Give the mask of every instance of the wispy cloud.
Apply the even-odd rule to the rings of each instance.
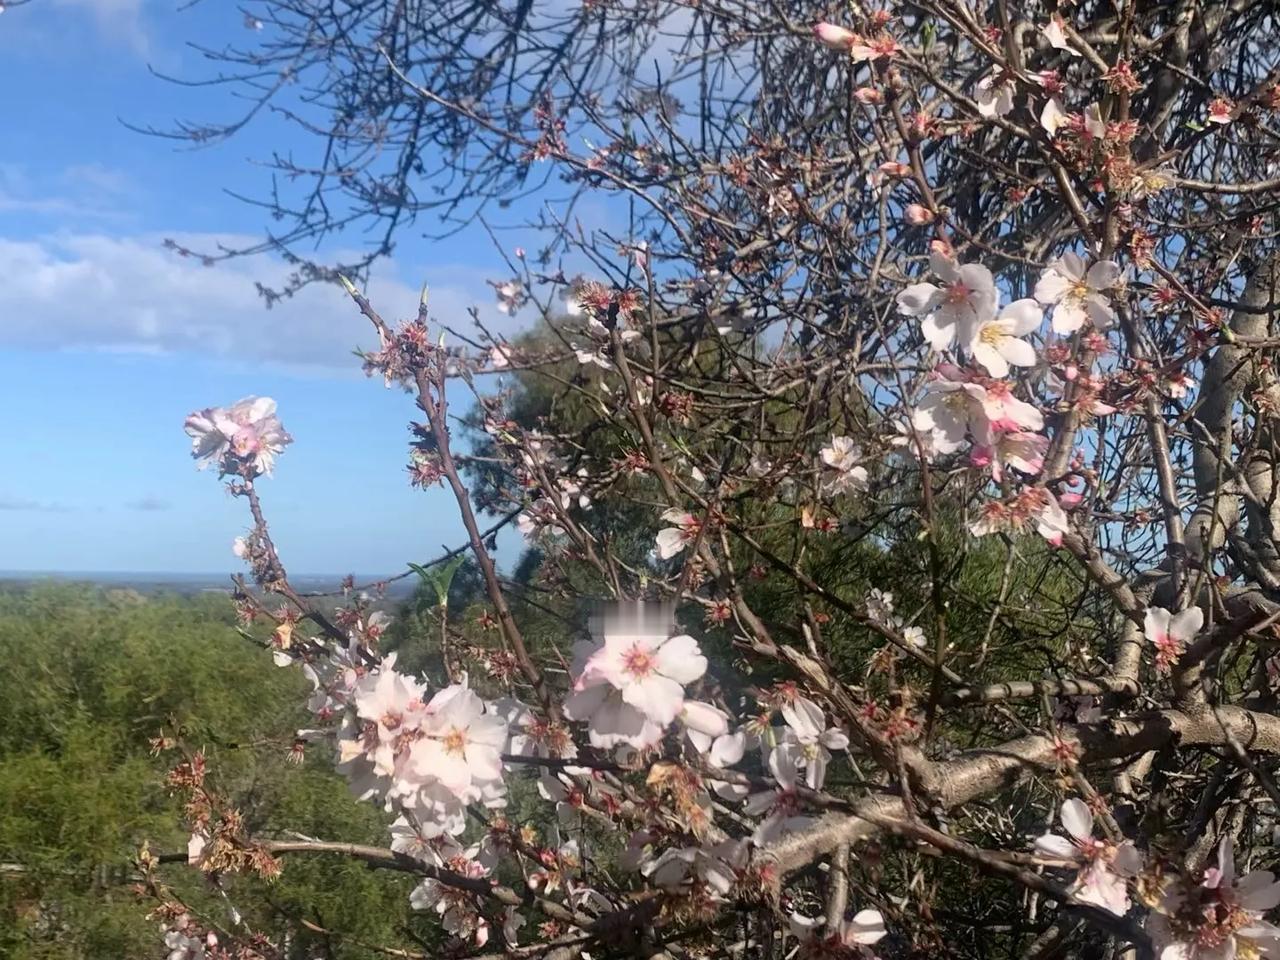
[[[0,163],[0,213],[32,214],[52,218],[75,218],[79,220],[117,220],[129,216],[127,201],[137,187],[127,175],[94,163],[73,165],[61,171],[32,171],[28,166],[12,163]]]
[[[279,286],[288,268],[267,257],[229,260],[211,267],[163,248],[161,236],[121,237],[102,234],[64,233],[23,241],[0,239],[0,310],[0,345],[39,349],[194,355],[236,365],[270,363],[328,373],[357,370],[351,350],[375,345],[371,329],[337,285],[314,285],[267,310],[255,285]],[[510,332],[514,322],[498,313],[483,270],[451,264],[437,264],[427,271],[433,315],[457,328],[470,329],[468,309],[475,304],[489,329]],[[388,321],[416,314],[418,290],[400,281],[389,267],[371,281],[370,296]],[[208,235],[174,237],[185,247],[203,250],[246,245],[251,238]]]
[[[41,501],[20,497],[12,497],[0,495],[0,512],[49,512],[60,513],[69,512],[70,508],[62,504]]]
[[[127,509],[143,512],[155,512],[166,511],[172,508],[173,504],[169,501],[159,497],[149,495],[124,503]]]
[[[69,11],[80,11],[91,16],[103,34],[123,41],[141,55],[148,54],[151,45],[144,15],[145,0],[52,0],[50,6],[63,8]]]

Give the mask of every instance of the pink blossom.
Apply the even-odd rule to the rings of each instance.
[[[1220,842],[1217,866],[1206,870],[1200,883],[1194,884],[1184,877],[1176,878],[1165,886],[1159,903],[1149,916],[1146,925],[1161,960],[1241,960],[1280,956],[1280,927],[1261,919],[1264,913],[1280,905],[1280,884],[1270,870],[1258,870],[1236,878],[1232,841],[1229,835]]]
[[[1051,137],[1055,137],[1059,129],[1066,125],[1068,121],[1068,116],[1063,109],[1061,102],[1057,97],[1050,96],[1038,117],[1042,127]]]
[[[1050,442],[1043,435],[1027,431],[996,432],[993,436],[994,444],[982,444],[975,446],[971,454],[971,462],[980,467],[990,466],[993,479],[999,484],[1003,479],[1003,468],[1008,465],[1028,476],[1036,476],[1043,469],[1043,458]]]
[[[882,915],[874,909],[865,909],[857,913],[851,918],[841,919],[833,929],[823,934],[819,932],[825,921],[821,918],[812,918],[794,911],[791,915],[789,925],[791,935],[802,942],[803,955],[827,956],[846,954],[867,957],[874,957],[870,947],[881,940],[887,933]]]
[[[996,311],[998,296],[992,275],[986,267],[979,264],[960,264],[935,252],[930,258],[931,270],[942,282],[941,286],[926,282],[909,285],[896,297],[899,310],[905,315],[922,317],[921,328],[926,340],[936,350],[946,349],[955,337],[958,328],[962,341],[970,341],[980,323],[992,317]]]
[[[974,360],[983,366],[994,377],[1008,376],[1010,365],[1029,367],[1037,363],[1034,347],[1019,338],[1038,329],[1043,320],[1043,310],[1034,299],[1022,299],[1005,306],[995,318],[981,321],[974,331],[968,346]]]
[[[753,841],[758,845],[765,845],[783,834],[805,827],[811,822],[811,818],[800,815],[801,801],[798,792],[798,771],[802,756],[800,747],[794,743],[785,743],[770,752],[768,759],[769,770],[777,784],[777,789],[763,791],[750,795],[743,805],[744,812],[751,816],[766,815],[753,832]]]
[[[868,481],[868,474],[866,468],[860,464],[861,452],[852,438],[842,436],[832,438],[830,445],[821,449],[820,457],[824,465],[835,473],[834,477],[824,482],[823,491],[830,494],[839,494],[858,489],[865,489]]]
[[[248,397],[225,409],[217,407],[195,412],[188,416],[184,425],[185,432],[193,438],[192,454],[201,470],[216,462],[221,473],[245,475],[250,478],[259,474],[272,475],[275,459],[293,439],[284,429],[276,415],[276,402],[269,398]]]
[[[831,751],[845,749],[849,744],[849,737],[841,730],[834,727],[826,728],[824,723],[815,724],[807,720],[798,725],[789,721],[778,740],[778,745],[773,749],[780,750],[791,745],[798,748],[797,763],[805,769],[805,783],[810,789],[821,790],[825,783],[826,772],[832,756]]]
[[[1004,116],[1013,111],[1015,89],[1012,78],[998,69],[979,81],[975,98],[977,103],[979,113],[986,118]]]
[[[856,33],[843,27],[827,22],[820,22],[814,26],[815,37],[826,47],[837,50],[848,50],[860,39]]]
[[[1217,97],[1210,103],[1208,119],[1210,123],[1223,125],[1231,123],[1233,119],[1234,106],[1230,100],[1224,97]]]
[[[626,743],[639,749],[652,745],[684,708],[684,686],[700,678],[706,672],[707,662],[693,638],[686,635],[671,637],[618,634],[609,633],[598,647],[578,649],[581,662],[572,693],[565,703],[565,714],[571,719],[587,722],[589,737],[593,745],[606,748]]]
[[[867,175],[868,184],[874,188],[879,188],[889,179],[900,179],[911,175],[911,167],[907,164],[897,161],[887,161],[880,164],[875,170]]]
[[[1066,35],[1066,25],[1063,17],[1056,13],[1051,15],[1048,25],[1042,29],[1042,35],[1052,48],[1063,51],[1073,57],[1077,57],[1081,54],[1071,46]]]
[[[1052,492],[1043,487],[1027,487],[1012,497],[1005,500],[992,500],[982,505],[979,518],[970,524],[970,530],[977,537],[999,532],[1021,533],[1033,526],[1044,539],[1055,546],[1060,546],[1063,538],[1070,529],[1069,518]]]
[[[1093,817],[1087,805],[1081,800],[1073,798],[1063,802],[1059,818],[1070,838],[1047,833],[1035,841],[1036,851],[1043,856],[1077,866],[1077,877],[1069,889],[1079,900],[1099,906],[1121,916],[1128,910],[1129,902],[1126,880],[1141,871],[1141,858],[1131,842],[1125,841],[1118,844],[1093,838]]]
[[[1200,607],[1194,606],[1175,614],[1161,607],[1147,607],[1145,613],[1144,630],[1146,638],[1156,649],[1156,663],[1159,670],[1166,671],[1182,655],[1187,644],[1193,641],[1203,626],[1204,614]]]
[[[927,225],[935,219],[934,213],[927,208],[919,204],[910,204],[905,208],[904,215],[908,223],[917,226]]]
[[[887,34],[882,34],[876,37],[866,39],[856,38],[850,46],[850,57],[855,61],[873,61],[894,56],[900,49],[895,39]]]
[[[974,434],[981,442],[988,442],[994,432],[1011,432],[1023,430],[1038,431],[1044,428],[1043,414],[1035,407],[1017,398],[1013,393],[1010,384],[1005,381],[986,381],[985,384],[974,382],[964,384],[963,389],[976,404],[979,415],[974,419]]]
[[[1059,333],[1071,333],[1079,329],[1087,319],[1100,329],[1107,329],[1116,322],[1116,314],[1109,302],[1107,292],[1116,288],[1120,281],[1121,273],[1119,266],[1112,260],[1099,261],[1086,268],[1084,259],[1074,252],[1068,252],[1051,262],[1036,284],[1035,298],[1046,306],[1053,306],[1052,329]]]
[[[501,779],[503,766],[501,756],[508,734],[506,720],[487,710],[483,699],[463,685],[459,689],[447,688],[433,699],[420,729],[421,736],[412,745],[412,758],[415,770],[420,776],[433,778],[460,799],[477,798],[483,784]]]
[[[523,305],[527,298],[523,285],[517,278],[500,283],[489,280],[490,285],[494,287],[498,302],[498,310],[508,315],[514,315]]]
[[[700,527],[698,519],[688,512],[672,508],[662,513],[662,520],[676,525],[660,530],[656,538],[657,554],[663,560],[669,559],[683,551],[686,545],[697,538]]]

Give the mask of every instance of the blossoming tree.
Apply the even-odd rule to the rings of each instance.
[[[1276,623],[1280,618],[1273,307],[1280,271],[1275,212],[1279,94],[1275,12],[1263,4],[971,5],[943,0],[878,9],[759,3],[520,5],[363,3],[342,14],[277,0],[259,20],[272,63],[307,83],[326,47],[299,30],[345,16],[327,36],[354,39],[330,144],[412,150],[400,113],[354,133],[384,87],[446,151],[475,197],[539,167],[632,212],[625,237],[586,233],[551,217],[542,254],[507,253],[511,276],[493,282],[502,309],[545,322],[540,334],[510,343],[457,316],[384,317],[349,278],[311,268],[298,281],[334,279],[375,338],[363,366],[416,403],[408,480],[451,495],[486,597],[466,621],[439,603],[437,672],[405,673],[380,642],[383,626],[354,585],[336,616],[294,589],[269,528],[265,479],[290,442],[271,401],[252,398],[188,418],[194,454],[247,503],[251,527],[236,547],[251,571],[236,595],[246,621],[265,622],[278,664],[310,678],[315,726],[298,737],[329,752],[358,795],[393,817],[385,848],[252,835],[195,754],[182,759],[172,782],[191,795],[191,862],[212,876],[287,870],[289,857],[336,852],[419,877],[412,906],[437,916],[454,954],[522,957],[991,956],[1087,955],[1216,958],[1280,956],[1272,839],[1279,815]],[[183,908],[146,862],[173,955],[283,956],[284,945]],[[373,160],[317,182],[311,212],[332,189],[377,223],[431,207],[412,190],[413,162],[388,172]],[[491,533],[509,523],[536,548],[536,577],[509,578],[495,564]],[[455,404],[471,391],[480,438],[460,445]],[[535,608],[563,617],[559,637],[528,633]],[[536,387],[552,398],[539,419],[513,413]],[[298,213],[294,238],[326,232],[336,221]],[[659,44],[669,65],[653,75],[640,69]],[[452,553],[422,572],[441,584]]]

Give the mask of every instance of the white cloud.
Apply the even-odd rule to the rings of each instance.
[[[120,220],[129,216],[124,203],[136,188],[127,175],[95,163],[74,165],[57,172],[10,162],[0,162],[0,215],[8,213],[32,214],[50,217],[102,220]]]
[[[331,372],[359,369],[351,350],[376,345],[370,326],[338,286],[316,284],[267,310],[254,284],[279,285],[288,269],[268,257],[234,259],[209,266],[164,249],[160,235],[126,237],[81,233],[60,233],[29,240],[0,240],[0,346],[50,350],[89,350],[159,354],[178,353],[248,365],[264,362]],[[427,271],[432,316],[463,332],[473,330],[466,309],[476,304],[486,325],[503,333],[511,331],[511,321],[497,314],[483,271],[467,266],[434,263]],[[400,281],[389,266],[372,278],[368,293],[388,323],[416,314],[419,290]],[[176,235],[180,244],[200,251],[246,244],[252,238],[209,235]]]
[[[52,6],[88,13],[94,18],[99,28],[104,34],[124,40],[140,54],[147,54],[150,44],[143,16],[145,0],[52,0]]]

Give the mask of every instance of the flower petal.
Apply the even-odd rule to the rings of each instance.
[[[1063,803],[1060,816],[1063,826],[1071,836],[1078,840],[1085,840],[1092,837],[1093,827],[1093,816],[1087,805],[1081,800],[1077,798],[1070,798]]]
[[[655,657],[655,666],[658,672],[680,684],[690,684],[704,675],[707,668],[707,660],[702,654],[696,641],[689,635],[680,635],[669,639],[657,649]]]

